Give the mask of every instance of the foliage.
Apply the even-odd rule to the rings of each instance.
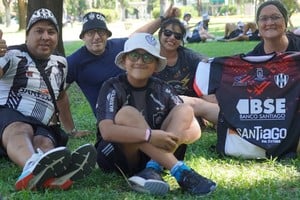
[[[100,4],[98,5],[101,5],[97,8],[113,9],[116,7],[116,1],[108,0],[99,0]]]
[[[160,16],[160,8],[154,8],[152,12],[152,17],[156,19],[157,18]]]
[[[224,6],[220,7],[219,11],[219,15],[235,15],[237,13],[237,9],[236,6],[222,5]]]
[[[285,5],[289,13],[289,17],[293,16],[291,15],[294,14],[297,10],[298,8],[299,10],[298,2],[294,0],[282,0],[282,1]]]
[[[184,6],[180,7],[181,12],[181,16],[179,17],[183,18],[184,13],[190,13],[193,18],[194,15],[194,17],[198,16],[198,12],[195,5],[187,5],[189,6]]]
[[[87,5],[85,0],[66,0],[65,4],[66,10],[68,15],[72,15],[73,16],[77,19],[79,18],[80,21],[80,18],[84,15],[86,8],[87,10]]]

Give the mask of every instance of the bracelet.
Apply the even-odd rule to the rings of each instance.
[[[149,143],[151,138],[152,132],[153,131],[149,128],[147,128],[145,134],[145,140],[148,144]]]

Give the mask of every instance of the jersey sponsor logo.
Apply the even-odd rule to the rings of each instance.
[[[262,82],[260,81],[265,81],[266,79],[265,75],[264,77],[263,69],[261,68],[257,68],[256,71],[256,78],[255,76],[254,80],[258,81]]]
[[[237,76],[234,77],[233,87],[234,86],[239,86],[241,87],[251,85],[260,85],[262,82],[267,81],[268,81],[268,79],[264,74],[263,68],[257,68],[256,71],[256,73],[252,74],[245,74]]]
[[[116,96],[116,90],[112,90],[107,96],[107,100],[109,105],[109,112],[114,112],[114,104]]]
[[[264,99],[266,100],[258,99],[240,99],[237,104],[236,108],[240,115],[240,120],[285,120],[286,112],[286,99],[284,98],[278,98],[276,99]]]
[[[287,84],[289,79],[289,75],[286,75],[282,73],[279,74],[274,76],[274,80],[276,85],[280,88],[284,88]]]
[[[25,88],[20,88],[19,93],[22,94],[26,94],[31,96],[35,96],[33,97],[48,101],[52,101],[51,96],[50,97],[49,93],[47,89],[46,92],[42,90],[40,92],[29,90]]]
[[[279,128],[277,127],[265,129],[261,126],[254,126],[253,129],[241,128],[237,128],[236,130],[239,136],[245,139],[250,140],[254,140],[258,141],[262,143],[269,144],[278,144],[284,139],[287,137],[287,129],[285,128]]]
[[[234,77],[233,87],[234,86],[240,86],[238,87],[247,86],[248,85],[246,80],[248,79],[244,79],[248,76],[246,75],[240,75],[242,76],[238,76]]]

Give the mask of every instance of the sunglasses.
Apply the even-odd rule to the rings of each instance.
[[[156,59],[156,57],[148,53],[144,53],[142,54],[135,51],[132,51],[126,54],[130,61],[135,62],[137,62],[141,57],[142,59],[142,60],[145,64],[149,64],[154,62]]]
[[[172,35],[174,35],[174,38],[177,40],[182,40],[183,36],[183,34],[171,31],[172,30],[164,29],[163,32],[164,36],[169,37]]]

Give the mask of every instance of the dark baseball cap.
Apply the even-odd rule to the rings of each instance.
[[[84,33],[90,30],[97,29],[102,29],[106,31],[109,38],[112,34],[111,31],[107,28],[106,21],[106,19],[104,15],[100,13],[96,12],[88,12],[83,18],[83,25],[82,30],[79,37],[81,40],[83,37]]]

